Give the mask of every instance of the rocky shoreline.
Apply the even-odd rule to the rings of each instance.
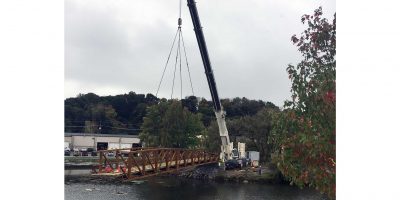
[[[270,183],[275,184],[286,183],[286,182],[281,174],[274,166],[269,164],[261,167],[261,174],[258,168],[247,167],[240,170],[224,170],[220,168],[216,165],[210,165],[206,166],[198,167],[192,170],[184,171],[177,176],[188,178],[204,180],[212,180],[218,182],[235,182],[252,183],[250,182],[257,183]]]
[[[183,170],[178,173],[165,174],[160,176],[169,177],[176,177],[189,179],[204,180],[219,182],[253,183],[266,184],[287,184],[280,172],[271,164],[267,164],[261,167],[261,175],[259,169],[259,168],[246,167],[241,170],[227,170],[225,171],[216,164],[211,164]],[[105,184],[131,184],[131,182],[124,182],[120,177],[114,176],[105,176],[85,174],[83,175],[65,175],[64,184],[82,183]],[[132,181],[135,183],[138,181]]]

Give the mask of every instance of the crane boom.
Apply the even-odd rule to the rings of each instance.
[[[214,110],[217,120],[220,135],[222,143],[221,148],[221,159],[225,160],[230,159],[232,158],[231,152],[232,153],[233,144],[230,142],[225,120],[225,114],[219,98],[214,76],[210,61],[206,44],[199,17],[195,1],[193,0],[187,0],[188,5],[192,20],[197,41],[201,55],[211,95],[213,103]]]

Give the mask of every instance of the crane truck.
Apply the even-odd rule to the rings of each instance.
[[[214,111],[219,129],[219,134],[222,142],[221,147],[221,152],[220,157],[223,163],[224,162],[233,158],[234,157],[233,152],[238,150],[233,150],[233,143],[230,141],[225,119],[225,113],[219,98],[215,80],[205,40],[200,21],[195,1],[193,0],[187,0],[187,4],[189,8],[190,13],[194,28],[194,30],[199,48],[207,79],[212,99]],[[178,20],[181,21],[181,19]]]

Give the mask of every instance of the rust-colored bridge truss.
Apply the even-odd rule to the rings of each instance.
[[[205,150],[179,149],[175,148],[133,148],[129,149],[125,149],[105,150],[99,151],[99,164],[96,173],[102,175],[119,175],[128,181],[147,177],[165,173],[173,172],[185,168],[218,162],[219,158],[218,154],[206,152]]]

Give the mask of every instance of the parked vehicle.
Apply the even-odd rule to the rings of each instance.
[[[114,152],[108,152],[107,155],[109,157],[114,157],[115,156]]]
[[[121,151],[120,151],[122,156],[124,157],[128,157],[129,156],[129,152],[131,151],[127,150],[123,150]]]
[[[97,156],[97,153],[94,148],[88,148],[87,151],[89,155],[93,156]]]
[[[69,142],[64,142],[64,148],[68,148],[68,150],[70,146]]]
[[[80,153],[78,149],[74,149],[73,152],[73,156],[80,156]]]
[[[227,160],[225,163],[225,169],[227,170],[240,168],[241,166],[241,165],[238,160],[232,159],[231,160]]]
[[[251,163],[250,159],[244,158],[238,158],[240,159],[236,159],[242,164],[242,167],[250,166],[251,164]]]
[[[69,147],[65,147],[64,152],[64,156],[70,156],[71,151],[70,151]]]
[[[88,152],[86,148],[82,148],[81,150],[80,148],[80,152],[81,156],[88,156]]]

